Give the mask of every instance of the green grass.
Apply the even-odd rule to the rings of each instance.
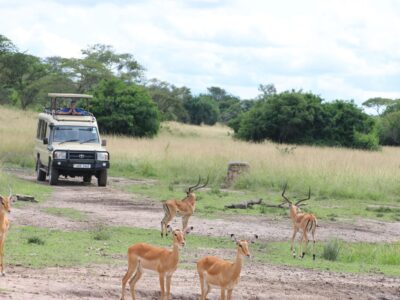
[[[49,208],[44,208],[43,211],[49,214],[62,217],[68,218],[74,221],[82,221],[86,220],[86,215],[80,211],[72,208],[61,208],[47,207]]]
[[[340,250],[335,262],[323,258],[323,252],[324,244],[318,242],[316,248],[317,257],[315,262],[312,260],[311,249],[311,243],[303,260],[291,258],[290,247],[289,243],[269,243],[266,245],[257,245],[258,250],[256,255],[256,259],[263,262],[267,262],[280,265],[284,265],[315,269],[327,270],[337,272],[362,273],[376,273],[399,277],[400,275],[400,242],[391,244],[385,243],[380,244],[368,243],[348,243],[340,242]]]
[[[50,266],[71,266],[95,264],[125,264],[127,248],[131,245],[138,242],[144,242],[165,247],[171,247],[171,237],[161,239],[158,231],[123,227],[101,228],[109,233],[106,239],[97,239],[92,231],[86,231],[70,232],[31,227],[12,227],[7,239],[5,253],[6,264],[19,264],[24,266],[38,268]],[[340,272],[363,273],[379,273],[400,277],[400,242],[391,244],[355,243],[340,242],[340,251],[335,261],[324,260],[322,255],[324,243],[316,243],[317,261],[312,261],[310,245],[306,256],[303,260],[291,258],[289,242],[282,242],[266,243],[258,242],[251,245],[251,251],[256,261],[278,265],[285,265],[313,269],[327,270]],[[200,249],[202,255],[207,253],[207,249],[232,249],[227,259],[233,259],[235,255],[234,245],[228,237],[224,238],[207,237],[192,235],[186,236],[187,246],[182,252],[182,264],[187,268],[195,268],[194,262],[199,258],[198,254]],[[41,242],[28,242],[32,240]]]
[[[217,185],[211,184],[210,188],[197,191],[196,213],[203,216],[212,217],[224,214],[248,214],[253,215],[288,216],[288,209],[283,209],[266,207],[262,205],[256,205],[251,208],[245,209],[226,209],[224,205],[262,198],[265,203],[274,204],[280,204],[282,198],[280,189],[255,191],[249,190],[220,190]],[[335,221],[353,221],[355,217],[377,219],[387,221],[397,221],[400,219],[400,203],[396,200],[385,200],[384,205],[398,206],[399,208],[383,209],[371,209],[370,205],[376,205],[377,201],[361,199],[336,199],[318,195],[314,196],[308,201],[308,205],[303,208],[303,211],[314,213],[320,219]],[[129,192],[150,197],[158,201],[169,199],[183,199],[186,195],[185,190],[188,186],[183,184],[177,180],[168,182],[162,181],[152,184],[138,184],[123,186],[115,186]],[[296,194],[293,199],[304,197],[306,194]]]
[[[47,199],[51,193],[52,189],[49,185],[39,184],[18,178],[10,174],[0,170],[0,182],[2,183],[0,186],[0,194],[7,195],[9,194],[8,185],[11,187],[13,194],[22,194],[27,195],[34,196],[37,201],[41,202]],[[12,206],[19,207],[24,205],[28,203],[20,201],[14,203]]]

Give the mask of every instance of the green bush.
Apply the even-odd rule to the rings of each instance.
[[[353,147],[358,149],[373,150],[377,150],[380,148],[379,145],[379,139],[375,132],[372,132],[368,134],[358,133],[360,132],[354,132],[354,140]]]
[[[334,261],[336,261],[339,255],[340,250],[341,248],[341,244],[339,240],[335,239],[329,241],[324,245],[322,257],[327,260]]]
[[[155,103],[151,99],[148,93],[144,88],[132,83],[128,84],[118,79],[104,80],[97,86],[94,92],[95,99],[92,102],[92,112],[96,115],[99,125],[100,130],[105,133],[120,134],[142,137],[151,137],[158,133],[160,125],[159,111]]]
[[[29,245],[30,244],[43,245],[45,244],[44,239],[43,241],[40,237],[36,237],[36,236],[34,237],[29,237],[27,241]]]

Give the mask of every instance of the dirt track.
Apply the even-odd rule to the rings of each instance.
[[[129,226],[159,229],[159,221],[162,217],[162,209],[158,202],[128,194],[111,187],[99,188],[94,185],[86,186],[78,182],[66,182],[55,188],[51,200],[43,203],[26,205],[23,209],[14,209],[11,218],[13,224],[38,226],[72,230],[89,228],[95,223],[103,223],[109,226]],[[247,262],[243,269],[240,283],[234,292],[234,299],[400,299],[400,280],[379,275],[358,275],[335,273],[324,271],[306,270],[292,267],[276,266]],[[118,266],[101,266],[71,268],[48,268],[38,270],[20,267],[8,267],[8,275],[0,279],[0,299],[118,299],[120,292],[120,281],[125,269]],[[236,218],[208,219],[193,217],[190,222],[195,228],[194,233],[204,235],[225,236],[233,232],[246,236],[258,233],[263,240],[272,241],[287,240],[291,230],[289,220],[275,220],[265,217],[234,216]],[[355,224],[327,223],[321,221],[317,239],[324,240],[339,235],[343,240],[380,242],[398,240],[400,229],[400,223],[387,223],[367,220],[357,220]],[[194,270],[178,269],[173,278],[172,299],[198,299],[200,290],[198,280]],[[158,277],[152,273],[146,273],[138,284],[138,299],[159,299]],[[41,210],[45,207],[72,207],[86,213],[89,218],[82,222],[74,222],[64,218],[47,215]],[[113,185],[138,184],[138,182],[114,178],[110,180]],[[219,292],[213,289],[208,299],[219,299]],[[21,178],[34,181],[33,175],[18,174]],[[220,253],[232,258],[233,252]]]

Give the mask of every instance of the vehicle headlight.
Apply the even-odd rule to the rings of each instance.
[[[53,154],[53,158],[56,159],[66,159],[66,153],[67,155],[66,151],[55,151]]]
[[[100,161],[107,161],[109,160],[109,156],[108,152],[97,152],[97,160]]]

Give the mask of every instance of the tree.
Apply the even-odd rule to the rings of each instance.
[[[143,68],[133,57],[131,54],[125,53],[120,54],[116,53],[112,47],[108,45],[96,44],[81,51],[84,58],[62,58],[61,60],[57,57],[46,58],[53,71],[61,72],[66,75],[77,84],[78,91],[84,93],[93,90],[100,81],[105,80],[110,80],[114,78],[117,78],[127,83],[135,82],[139,82],[142,76]]]
[[[275,84],[268,83],[270,84],[260,84],[258,88],[258,89],[261,93],[262,94],[258,96],[259,99],[263,99],[268,97],[271,96],[276,95],[277,91],[274,85]]]
[[[26,109],[28,105],[32,104],[34,102],[34,98],[29,97],[29,93],[26,88],[48,73],[45,66],[39,58],[34,56],[18,52],[15,53],[11,52],[9,53],[5,53],[0,56],[0,63],[1,67],[0,76],[0,80],[4,85],[4,87],[11,89],[16,92],[14,94],[22,109]]]
[[[205,95],[200,95],[189,100],[185,103],[185,107],[189,114],[191,124],[199,125],[203,123],[209,125],[214,125],[218,121],[219,115],[219,109],[217,105],[213,99],[209,96]]]
[[[65,76],[61,74],[48,74],[31,83],[31,84],[27,86],[22,94],[22,101],[25,103],[35,104],[36,106],[40,106],[44,107],[48,102],[47,94],[50,92],[67,93],[76,93],[77,91],[76,84],[71,80]]]
[[[365,113],[358,107],[355,105],[354,101],[335,100],[336,101],[325,103],[323,105],[324,124],[322,136],[323,140],[323,144],[333,145],[356,148],[365,148],[364,144],[368,139],[368,143],[371,143],[371,148],[375,148],[378,146],[378,142],[375,131],[375,122],[373,118]]]
[[[315,126],[319,121],[322,99],[315,95],[298,92],[284,92],[278,95],[273,95],[264,100],[257,102],[248,112],[244,114],[240,122],[240,127],[237,133],[237,137],[247,140],[258,142],[266,139],[270,139],[277,142],[292,143],[304,143],[309,142],[319,129],[319,126]]]
[[[0,34],[0,55],[7,53],[16,53],[18,50],[16,46],[14,45],[12,41],[5,36]]]
[[[382,115],[381,114],[381,108],[385,108],[390,105],[393,104],[393,100],[391,99],[378,97],[376,98],[371,98],[361,104],[364,106],[370,108],[374,108],[376,111],[378,116]]]
[[[189,89],[185,87],[178,88],[173,85],[163,81],[160,81],[156,79],[151,79],[146,86],[153,101],[157,104],[162,116],[162,120],[170,120],[184,122],[189,122],[189,116],[183,104],[193,98]]]
[[[400,146],[400,111],[393,111],[395,112],[388,113],[384,115],[380,118],[379,127],[379,139],[381,145],[385,145]]]
[[[208,96],[215,101],[218,106],[220,113],[218,122],[219,121],[223,123],[228,123],[232,119],[238,116],[242,112],[242,108],[240,103],[240,99],[228,93],[224,89],[217,87],[207,87],[208,93],[205,95]]]
[[[258,101],[248,112],[242,114],[240,122],[231,123],[237,137],[246,140],[257,142],[269,139],[276,142],[285,143],[317,144],[349,147],[367,149],[378,149],[378,139],[375,130],[375,124],[374,119],[366,114],[351,101],[338,100],[324,104],[319,96],[301,91],[288,91],[270,96],[263,100]]]
[[[151,137],[158,133],[160,123],[159,112],[156,105],[151,99],[145,88],[134,83],[126,83],[120,79],[102,80],[94,91],[94,99],[92,102],[92,110],[98,121],[100,129],[103,133],[122,134],[141,137]]]

